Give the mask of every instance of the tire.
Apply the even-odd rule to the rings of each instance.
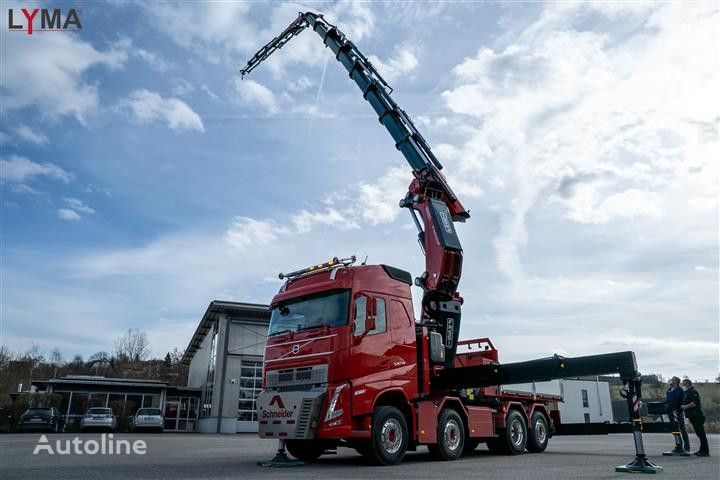
[[[438,443],[433,445],[427,445],[431,456],[434,460],[450,461],[458,459],[463,453],[465,441],[465,430],[463,421],[459,414],[453,409],[446,408],[442,410],[439,416],[438,421],[437,435]]]
[[[481,442],[481,440],[477,438],[466,438],[465,441],[463,450],[463,454],[469,454],[475,450],[479,445]]]
[[[287,440],[285,445],[287,450],[293,457],[306,462],[311,462],[317,460],[325,451],[325,446],[318,442],[299,440]]]
[[[528,452],[535,453],[542,453],[547,447],[549,439],[549,427],[545,415],[538,411],[533,414],[531,422],[531,426],[528,437],[527,446]]]
[[[499,431],[499,436],[488,443],[489,451],[510,455],[519,455],[524,453],[527,443],[527,425],[522,414],[516,410],[510,410],[506,418],[506,428]]]
[[[368,451],[368,455],[372,463],[380,465],[394,465],[400,463],[406,454],[408,446],[409,438],[407,422],[404,415],[398,408],[390,406],[380,406],[375,409],[372,418],[372,428],[370,445]]]

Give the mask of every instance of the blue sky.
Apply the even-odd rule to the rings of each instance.
[[[718,373],[718,64],[718,11],[716,3],[384,3],[202,3],[75,2],[56,5],[81,8],[82,33],[2,33],[2,343],[15,350],[59,348],[66,357],[112,349],[113,339],[131,327],[148,331],[155,355],[186,345],[209,300],[268,302],[279,286],[276,274],[335,256],[369,255],[369,262],[394,264],[418,275],[424,266],[410,218],[396,206],[411,178],[408,167],[347,75],[311,31],[302,34],[241,82],[238,71],[253,53],[306,9],[322,11],[354,41],[396,89],[393,95],[429,140],[472,218],[459,228],[466,259],[461,291],[466,300],[462,336],[492,336],[506,362],[558,353],[574,355],[633,349],[643,371],[713,379]],[[3,18],[19,4],[3,2]]]

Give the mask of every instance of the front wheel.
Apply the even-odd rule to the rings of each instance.
[[[316,460],[325,452],[325,448],[321,443],[317,442],[298,440],[286,440],[286,447],[288,451],[293,457],[306,462],[311,462]]]
[[[531,426],[528,437],[527,450],[532,453],[539,453],[544,451],[547,447],[549,439],[549,431],[547,419],[540,411],[534,413],[532,417]]]
[[[368,456],[373,463],[381,465],[394,465],[400,463],[406,454],[408,445],[408,429],[406,420],[403,414],[398,408],[390,406],[379,406],[374,410],[372,421],[372,431],[370,445],[368,451]]]
[[[438,421],[437,437],[438,443],[433,445],[428,446],[431,457],[437,460],[452,461],[460,457],[463,453],[465,440],[465,431],[462,419],[456,411],[451,409],[443,409],[440,414]]]

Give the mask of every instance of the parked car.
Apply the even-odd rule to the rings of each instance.
[[[162,412],[159,408],[142,408],[137,411],[136,415],[132,417],[131,424],[131,431],[135,432],[142,430],[151,430],[159,432],[163,432],[163,426],[164,420]]]
[[[18,423],[18,431],[22,432],[33,431],[38,431],[61,432],[64,428],[64,419],[57,409],[53,407],[36,407],[27,409],[21,416]]]
[[[98,407],[91,407],[82,418],[80,424],[80,431],[97,430],[105,430],[113,432],[117,429],[117,420],[110,408]]]

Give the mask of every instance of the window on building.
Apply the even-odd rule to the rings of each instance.
[[[204,417],[210,416],[212,407],[214,378],[216,361],[217,349],[217,330],[215,330],[212,338],[209,357],[207,377],[203,396],[202,415]]]
[[[584,408],[588,408],[589,407],[588,392],[587,390],[583,389],[581,391],[582,399],[582,403]]]
[[[238,415],[237,417],[239,421],[257,421],[257,409],[256,400],[261,390],[262,374],[262,360],[257,360],[243,359],[241,362],[241,370],[240,385],[238,405]]]

